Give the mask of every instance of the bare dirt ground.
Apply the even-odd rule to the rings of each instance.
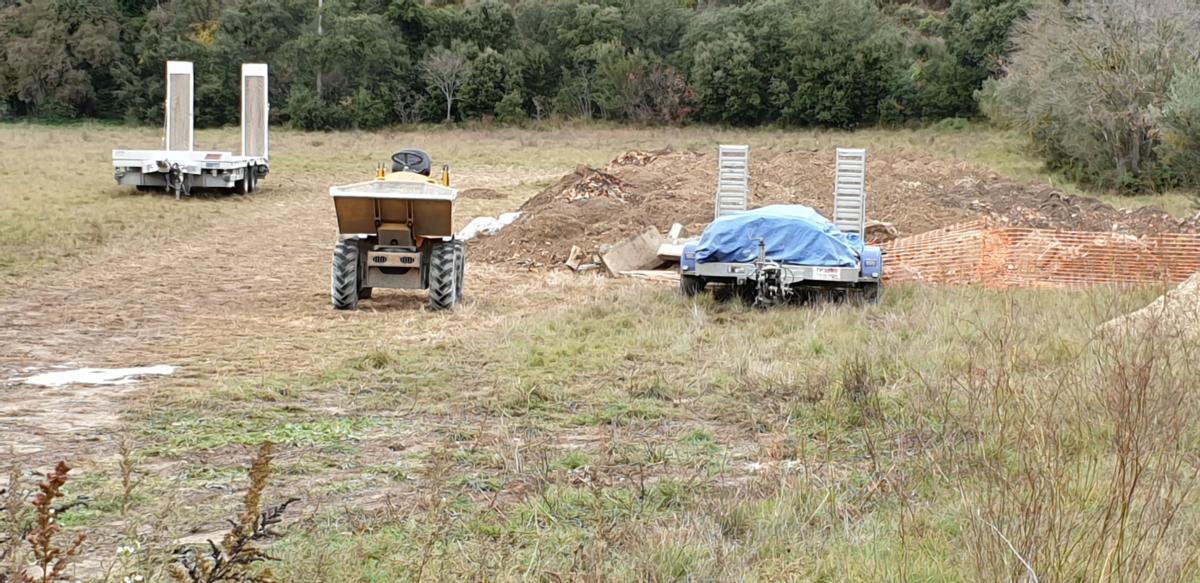
[[[549,282],[500,267],[472,262],[468,277],[469,302],[453,314],[427,313],[423,294],[385,290],[355,314],[334,313],[328,306],[329,252],[336,237],[331,204],[322,186],[273,175],[250,200],[220,196],[181,202],[190,205],[238,205],[234,216],[174,239],[146,242],[132,247],[114,246],[36,277],[23,278],[0,287],[0,374],[4,397],[0,402],[0,445],[22,455],[77,456],[90,449],[113,453],[107,436],[130,399],[149,386],[196,392],[221,377],[310,371],[399,338],[419,346],[449,334],[489,326],[502,313],[507,318],[537,309],[536,297],[571,281]],[[179,377],[122,386],[73,386],[50,390],[13,381],[53,366],[122,367],[160,363],[180,366]],[[489,178],[472,180],[477,187],[517,187],[513,173],[475,169]],[[482,208],[466,200],[460,207],[458,223],[463,224]]]

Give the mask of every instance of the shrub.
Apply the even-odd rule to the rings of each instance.
[[[1164,113],[1162,141],[1159,145],[1158,152],[1168,170],[1179,182],[1189,185],[1200,185],[1200,67],[1193,67],[1176,75],[1173,80]]]
[[[794,20],[795,33],[787,47],[790,63],[785,72],[791,90],[790,97],[783,105],[783,120],[795,124],[852,127],[864,122],[878,122],[881,103],[893,93],[904,67],[902,41],[891,20],[883,15],[873,3],[867,0],[818,0]]]
[[[284,113],[295,127],[306,130],[328,130],[348,127],[350,118],[347,112],[337,105],[320,101],[311,89],[302,86],[294,87],[284,108]]]
[[[1174,89],[1175,72],[1190,64],[1191,56],[1200,53],[1200,8],[1182,0],[1088,0],[1063,6],[1053,3],[1038,8],[1018,27],[1016,39],[1017,50],[1004,78],[986,85],[982,95],[984,111],[994,120],[1013,125],[1030,136],[1036,150],[1050,166],[1087,186],[1109,187],[1129,191],[1158,190],[1176,183],[1161,159],[1164,111]],[[1183,81],[1177,91],[1187,91]]]

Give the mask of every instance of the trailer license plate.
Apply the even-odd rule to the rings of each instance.
[[[817,280],[830,281],[839,281],[839,270],[836,268],[824,268],[818,267],[813,269],[813,278]]]

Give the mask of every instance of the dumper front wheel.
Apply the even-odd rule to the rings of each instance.
[[[331,282],[331,296],[334,309],[341,310],[355,310],[359,299],[359,249],[356,241],[347,240],[338,243],[335,247],[333,255]]]
[[[433,248],[430,259],[429,281],[428,279],[430,297],[428,306],[433,310],[443,310],[452,308],[458,301],[459,283],[459,255],[457,242],[444,242],[436,244]]]

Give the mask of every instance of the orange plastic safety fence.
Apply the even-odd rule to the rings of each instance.
[[[1034,287],[1075,288],[1101,284],[1145,284],[1162,282],[1179,283],[1200,269],[1200,234],[1165,234],[1139,237],[1117,233],[1064,231],[992,226],[983,221],[975,221],[885,243],[885,282],[915,281],[946,284],[980,284],[991,287]]]

